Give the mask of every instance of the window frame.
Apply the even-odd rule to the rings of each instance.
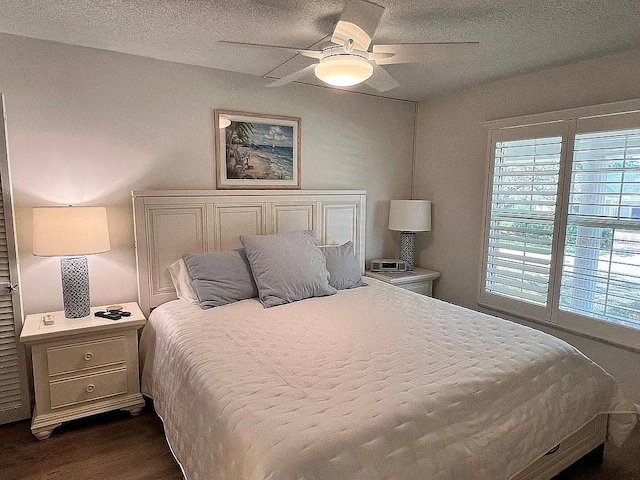
[[[480,270],[480,281],[478,285],[478,303],[487,308],[513,314],[523,315],[528,318],[544,321],[549,321],[551,317],[551,294],[554,288],[555,270],[555,253],[558,247],[558,229],[557,225],[560,208],[561,191],[560,186],[563,179],[563,161],[566,154],[566,149],[568,129],[566,123],[554,121],[530,126],[519,126],[507,129],[489,131],[489,157],[486,174],[483,225],[483,249]],[[549,278],[549,290],[547,296],[547,305],[543,307],[532,303],[523,302],[504,296],[496,295],[489,293],[485,290],[485,284],[488,262],[489,233],[491,226],[491,211],[496,144],[501,141],[520,140],[545,136],[557,136],[562,138],[562,143],[556,205],[554,216],[554,233],[552,238],[551,259]],[[525,127],[527,132],[522,132]]]
[[[539,323],[559,327],[564,330],[640,351],[640,329],[560,310],[559,306],[562,270],[564,262],[564,248],[568,220],[569,196],[576,134],[600,128],[606,130],[629,128],[631,121],[635,127],[640,128],[640,99],[626,101],[491,121],[484,124],[488,131],[484,201],[483,208],[482,247],[477,294],[477,301],[480,306]],[[535,138],[553,131],[553,136],[562,136],[562,143],[552,246],[547,303],[545,307],[487,292],[485,286],[487,267],[496,143],[500,141]]]

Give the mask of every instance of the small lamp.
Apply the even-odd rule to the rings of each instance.
[[[33,208],[33,254],[37,256],[60,256],[63,297],[65,318],[80,318],[90,315],[90,300],[88,266],[86,255],[106,252],[110,250],[107,216],[105,207],[37,207]]]
[[[415,232],[431,231],[431,202],[423,200],[392,200],[390,204],[389,223],[389,230],[401,231],[401,240],[400,259],[406,262],[408,270],[412,271],[413,267],[415,240]]]

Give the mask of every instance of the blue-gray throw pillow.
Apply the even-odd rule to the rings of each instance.
[[[316,244],[315,238],[311,231],[296,231],[285,234],[267,235],[249,235],[240,237],[248,258],[259,293],[259,299],[265,307],[272,307],[312,297],[331,295],[336,293],[336,289],[329,284],[329,273],[326,268],[325,256]]]
[[[193,286],[197,294],[200,306],[204,309],[221,306],[241,300],[256,297],[258,293],[244,249],[238,249],[233,251],[198,254],[188,254],[183,256]]]
[[[354,251],[353,243],[350,241],[342,245],[335,245],[321,246],[320,248],[324,255],[326,260],[326,267],[330,275],[329,281],[330,285],[339,290],[358,287],[367,285],[362,280],[362,271],[355,256]]]

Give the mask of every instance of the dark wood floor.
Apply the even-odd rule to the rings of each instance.
[[[64,424],[55,430],[50,438],[42,441],[36,440],[30,431],[30,421],[24,421],[0,427],[0,480],[83,480],[88,479],[103,480],[182,480],[182,474],[166,443],[161,422],[148,405],[139,416],[133,417],[127,412],[118,411]]]
[[[57,429],[49,439],[40,442],[31,435],[29,420],[0,427],[0,480],[83,480],[87,479],[96,480],[182,480],[181,472],[167,446],[160,421],[149,404],[138,417],[131,418],[127,412],[114,412],[68,423]],[[604,463],[596,467],[578,464],[556,477],[557,480],[640,480],[640,429],[636,428],[632,436],[621,449],[607,447]]]

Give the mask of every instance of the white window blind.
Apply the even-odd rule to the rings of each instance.
[[[575,137],[560,296],[559,307],[562,310],[640,329],[640,128],[599,132],[578,133]]]
[[[616,110],[617,104],[550,113],[491,122],[483,253],[478,294],[479,305],[528,319],[556,323],[569,330],[640,349],[640,100],[620,103],[627,110]]]
[[[545,306],[548,298],[552,246],[557,198],[557,190],[562,138],[558,136],[496,142],[495,149],[485,285],[486,291]]]

